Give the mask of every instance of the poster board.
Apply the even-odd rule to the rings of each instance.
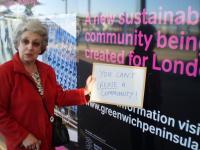
[[[143,102],[145,86],[146,74],[146,67],[127,66],[123,65],[118,65],[99,63],[93,63],[93,70],[92,75],[96,78],[96,82],[94,84],[91,95],[90,102],[105,103],[105,104],[120,105],[135,107],[139,107],[142,108],[143,106]]]

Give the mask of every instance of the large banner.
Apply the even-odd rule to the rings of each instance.
[[[119,14],[114,14],[115,7],[119,1],[113,4],[113,13],[100,12],[99,14],[91,13],[79,18],[79,27],[80,33],[78,37],[79,64],[78,69],[80,81],[79,86],[83,86],[84,81],[87,76],[92,73],[92,64],[97,62],[103,63],[124,65],[133,66],[147,67],[147,73],[145,86],[144,103],[143,108],[104,104],[100,103],[89,103],[84,107],[79,107],[78,111],[79,139],[80,149],[95,150],[189,150],[200,150],[200,100],[200,94],[199,90],[200,82],[200,71],[199,67],[200,49],[200,4],[198,0],[188,1],[171,0],[163,1],[156,0],[155,2],[147,0],[141,9],[132,13],[128,12],[122,12]],[[122,97],[121,102],[124,102]]]

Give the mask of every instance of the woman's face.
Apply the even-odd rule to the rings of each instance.
[[[42,44],[42,38],[39,34],[31,32],[32,31],[25,31],[21,36],[21,38],[18,45],[19,56],[21,60],[24,64],[27,64],[34,63],[38,56],[41,52]]]

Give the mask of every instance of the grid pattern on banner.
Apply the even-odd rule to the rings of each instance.
[[[77,67],[76,60],[77,62],[76,55],[76,38],[63,29],[58,25],[50,20],[46,20],[45,23],[48,27],[48,33],[49,35],[47,51],[43,54],[42,59],[43,61],[53,67],[55,71],[57,80],[64,90],[69,89],[75,89],[77,86]],[[63,115],[69,115],[73,120],[77,121],[77,106],[73,106],[69,107],[65,107],[60,110],[64,110],[64,112],[62,111]]]
[[[75,37],[74,37],[57,25],[55,23],[48,21],[47,23],[49,31],[49,35],[48,48],[46,52],[44,53],[43,58],[42,58],[44,62],[52,66],[56,72],[56,76],[57,80],[61,86],[65,89],[73,89],[77,87],[77,74],[76,55],[76,41]]]

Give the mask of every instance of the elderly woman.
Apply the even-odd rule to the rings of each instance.
[[[12,60],[0,65],[0,83],[1,87],[0,92],[0,131],[5,137],[8,150],[33,149],[49,150],[54,149],[51,145],[52,135],[52,125],[48,115],[44,107],[41,96],[45,97],[47,107],[49,112],[53,115],[55,105],[61,106],[82,105],[87,103],[85,96],[90,93],[94,80],[92,77],[88,77],[85,88],[79,88],[81,89],[63,91],[56,81],[56,77],[53,69],[49,66],[37,60],[38,55],[42,54],[46,49],[48,38],[48,33],[46,28],[40,21],[31,19],[19,25],[14,41],[17,51]]]

